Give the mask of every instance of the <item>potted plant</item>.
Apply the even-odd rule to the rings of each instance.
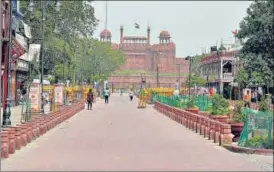
[[[228,123],[228,115],[230,111],[229,106],[229,104],[227,100],[222,97],[218,94],[214,94],[211,98],[212,105],[211,106],[209,109],[209,114],[211,119],[212,118],[214,120],[219,121],[224,123]]]
[[[199,109],[196,105],[195,107],[194,97],[190,97],[190,98],[186,104],[187,108],[184,110],[195,113],[196,114],[200,113],[199,112]]]
[[[234,142],[237,142],[239,140],[242,130],[244,126],[244,120],[246,119],[246,115],[243,113],[243,109],[244,103],[243,101],[237,101],[234,106],[233,113],[233,117],[231,121],[229,121],[229,123],[231,127],[231,131],[234,136],[233,139]]]

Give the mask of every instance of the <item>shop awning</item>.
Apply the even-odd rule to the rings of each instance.
[[[13,37],[12,42],[12,52],[11,56],[14,57],[16,57],[12,59],[12,63],[16,61],[17,61],[17,59],[25,53],[24,47]]]

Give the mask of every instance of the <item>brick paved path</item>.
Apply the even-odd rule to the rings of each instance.
[[[257,171],[267,169],[249,160],[248,157],[238,154],[232,153],[216,145],[195,133],[181,126],[175,122],[160,114],[151,107],[144,109],[136,109],[137,101],[130,102],[126,95],[121,97],[117,95],[110,96],[110,104],[106,105],[101,101],[97,101],[93,111],[83,111],[36,140],[1,163],[1,170],[29,170],[33,171],[46,170],[84,171],[91,170],[177,170],[183,171],[188,170],[206,170],[214,171],[218,170],[251,171]]]

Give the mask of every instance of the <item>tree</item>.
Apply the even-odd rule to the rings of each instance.
[[[199,75],[200,71],[199,67],[200,69],[201,59],[205,57],[205,55],[203,54],[201,55],[195,55],[193,58],[193,60],[191,66],[191,73],[198,75]]]
[[[196,74],[192,74],[194,75],[191,75],[190,80],[190,86],[193,87],[195,86],[200,87],[205,85],[206,84],[206,80],[202,77]],[[186,83],[187,88],[189,85],[189,81],[187,78]]]
[[[97,25],[98,21],[94,15],[94,9],[90,4],[88,5],[83,1],[62,1],[60,10],[56,11],[54,8],[54,1],[46,1],[43,3],[47,4],[46,13],[44,23],[45,36],[44,47],[45,47],[44,54],[44,71],[45,75],[49,74],[54,75],[57,80],[63,79],[63,67],[64,71],[65,79],[73,80],[75,84],[76,81],[89,80],[92,78],[92,80],[104,79],[109,76],[112,71],[124,62],[124,58],[122,53],[112,49],[110,45],[104,44],[91,38],[92,35]],[[30,43],[39,43],[42,37],[41,30],[42,12],[40,6],[40,1],[35,1],[35,7],[32,13],[27,11],[27,1],[22,1],[21,6],[21,10],[24,14],[24,21],[31,27],[32,37],[33,37]]]
[[[257,1],[253,2],[247,10],[247,15],[240,24],[240,29],[237,35],[238,39],[248,39],[243,45],[243,47],[239,54],[240,59],[246,61],[249,66],[246,70],[247,72],[252,73],[256,72],[256,77],[260,79],[262,84],[268,86],[273,86],[273,82],[274,56],[273,57],[274,51],[273,26],[273,22],[274,14],[273,16],[274,6],[274,1],[269,0],[265,1],[261,1],[255,0]],[[255,75],[247,75],[248,83]],[[237,74],[242,76],[242,73]]]

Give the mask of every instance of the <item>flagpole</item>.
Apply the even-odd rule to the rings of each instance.
[[[105,7],[105,29],[107,29],[107,25],[108,11],[108,1],[106,0]]]

